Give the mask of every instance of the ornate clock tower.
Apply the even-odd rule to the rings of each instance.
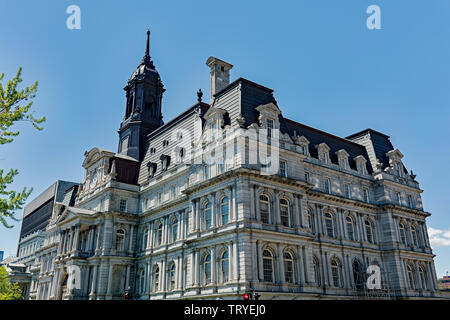
[[[126,104],[125,115],[118,132],[120,137],[118,151],[120,154],[127,155],[141,161],[144,156],[144,144],[146,136],[163,124],[161,109],[163,94],[165,90],[159,75],[150,57],[149,51],[150,31],[147,31],[147,38],[145,54],[136,70],[131,76],[127,84],[124,89],[126,92]]]

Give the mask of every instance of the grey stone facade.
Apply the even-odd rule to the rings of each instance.
[[[212,99],[208,105],[200,100],[170,122],[162,123],[161,116],[162,83],[147,50],[143,60],[128,82],[126,115],[121,125],[118,153],[95,148],[86,153],[84,162],[85,178],[77,191],[73,206],[57,201],[45,232],[45,243],[38,250],[33,266],[38,275],[29,295],[35,299],[122,299],[127,291],[136,299],[241,299],[243,292],[258,292],[263,299],[356,299],[364,297],[397,298],[437,298],[438,290],[432,251],[427,234],[426,219],[430,214],[423,209],[419,184],[403,165],[401,152],[392,146],[387,135],[368,129],[344,139],[284,118],[271,89],[241,78],[230,83],[228,74],[233,65],[212,57],[206,62],[211,71]],[[366,288],[366,269],[375,264],[381,269],[382,288],[374,294]],[[264,165],[265,158],[272,161]]]

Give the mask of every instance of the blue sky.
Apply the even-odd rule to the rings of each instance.
[[[0,167],[20,169],[13,188],[35,187],[30,200],[58,179],[80,181],[83,176],[82,162],[84,152],[96,146],[116,151],[118,140],[117,131],[124,112],[124,85],[144,54],[146,28],[151,27],[151,55],[160,73],[166,89],[163,104],[164,120],[169,120],[195,102],[197,89],[202,88],[205,100],[209,100],[209,73],[204,61],[212,54],[233,64],[232,79],[243,77],[274,89],[276,98],[285,116],[343,137],[369,127],[390,135],[392,143],[405,155],[404,164],[415,172],[423,190],[424,208],[433,214],[428,220],[434,248],[438,277],[450,270],[450,221],[448,207],[450,173],[447,164],[450,154],[447,140],[450,135],[450,62],[450,2],[446,0],[425,1],[333,0],[273,1],[153,1],[49,1],[0,0],[0,70],[9,80],[22,65],[25,85],[37,80],[40,84],[33,108],[37,114],[47,116],[44,132],[37,132],[26,122],[17,126],[21,133],[14,143],[0,147]],[[12,230],[0,229],[0,250],[5,250],[7,256],[15,253],[21,225],[15,224]],[[66,29],[67,7],[73,3],[81,7],[81,30]],[[366,29],[367,7],[373,3],[381,7],[381,30]]]

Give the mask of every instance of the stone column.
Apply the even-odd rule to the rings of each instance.
[[[93,276],[90,291],[90,295],[89,293],[90,298],[88,299],[93,300],[94,298],[96,293],[97,275],[97,271],[98,267],[99,266],[95,265],[93,267]]]
[[[261,240],[257,240],[257,257],[258,275],[258,279],[260,282],[264,281],[263,268],[262,249],[262,245]]]
[[[239,214],[237,208],[236,191],[236,186],[232,186],[232,200],[231,204],[232,208],[233,220],[234,222],[238,221],[239,217]]]
[[[169,234],[168,230],[169,224],[169,217],[165,216],[164,218],[163,216],[163,230],[162,243],[160,244],[165,244],[169,243]]]
[[[130,265],[126,265],[126,277],[125,290],[128,290],[128,288],[130,285]],[[141,291],[143,289],[142,287]]]
[[[234,270],[233,274],[234,280],[238,281],[240,277],[239,266],[239,262],[238,264],[239,258],[239,254],[238,245],[237,241],[233,241],[233,266]]]
[[[96,248],[95,253],[96,255],[100,254],[101,250],[102,238],[102,225],[97,225],[97,233]]]
[[[146,274],[145,283],[145,292],[146,294],[150,294],[151,292],[151,279],[152,275],[151,270],[151,263],[149,262],[147,262]]]
[[[194,284],[197,288],[198,287],[200,283],[200,253],[198,249],[195,249],[194,256],[195,256],[194,271],[194,276],[195,274],[194,281],[195,279]]]
[[[255,184],[253,191],[255,195],[255,202],[256,220],[259,222],[261,222],[261,218],[260,205],[259,198],[257,190],[257,186]]]
[[[274,199],[275,197],[273,205],[274,207],[274,221],[273,221],[275,225],[280,225],[281,223],[280,211],[279,202],[279,192],[278,190],[274,190],[274,195],[275,193]]]
[[[195,212],[196,226],[195,231],[201,231],[200,214],[200,199],[197,199],[195,202]]]
[[[133,246],[134,230],[134,225],[129,225],[130,230],[129,235],[129,241],[128,252],[131,256],[133,253]]]
[[[283,251],[280,243],[277,243],[277,251],[279,271],[279,283],[283,284],[286,283],[285,278],[285,273],[284,262]]]
[[[250,209],[250,217],[252,220],[254,219],[258,220],[257,213],[255,210],[255,188],[254,184],[249,183]]]
[[[80,232],[80,225],[76,225],[73,232],[74,232],[74,235],[72,247],[72,251],[78,251],[79,247],[78,244]]]
[[[112,295],[112,290],[113,272],[113,265],[110,261],[108,277],[107,290],[107,295],[110,296]]]
[[[148,229],[149,233],[147,241],[148,241],[148,245],[147,248],[149,249],[153,248],[154,244],[154,222],[150,222],[152,223],[148,223]]]
[[[214,245],[211,249],[211,283],[214,285],[216,285],[216,264],[215,251],[215,247]]]
[[[195,204],[195,200],[191,199],[190,202],[190,210],[191,224],[189,229],[189,233],[195,232],[197,226],[196,223],[196,211],[195,213],[196,208]],[[189,215],[188,218],[189,220]]]
[[[304,267],[303,249],[301,246],[297,246],[297,283],[301,285],[302,285],[305,283],[304,272]]]
[[[211,201],[211,215],[212,219],[211,224],[213,229],[215,227],[218,225],[217,220],[217,216],[216,218],[217,213],[216,206],[216,193],[214,192],[212,192]]]
[[[230,282],[233,278],[233,270],[231,261],[232,257],[232,253],[235,254],[232,251],[232,242],[229,242],[228,245],[228,279]]]

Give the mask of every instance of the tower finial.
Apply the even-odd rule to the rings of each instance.
[[[150,56],[149,53],[149,44],[150,40],[149,42],[150,36],[150,29],[148,29],[147,32],[147,36],[146,49],[145,56]]]
[[[148,29],[147,32],[146,48],[144,57],[142,59],[141,64],[143,64],[152,68],[152,69],[156,69],[155,68],[151,59],[150,56],[149,50],[150,46],[150,29]]]

